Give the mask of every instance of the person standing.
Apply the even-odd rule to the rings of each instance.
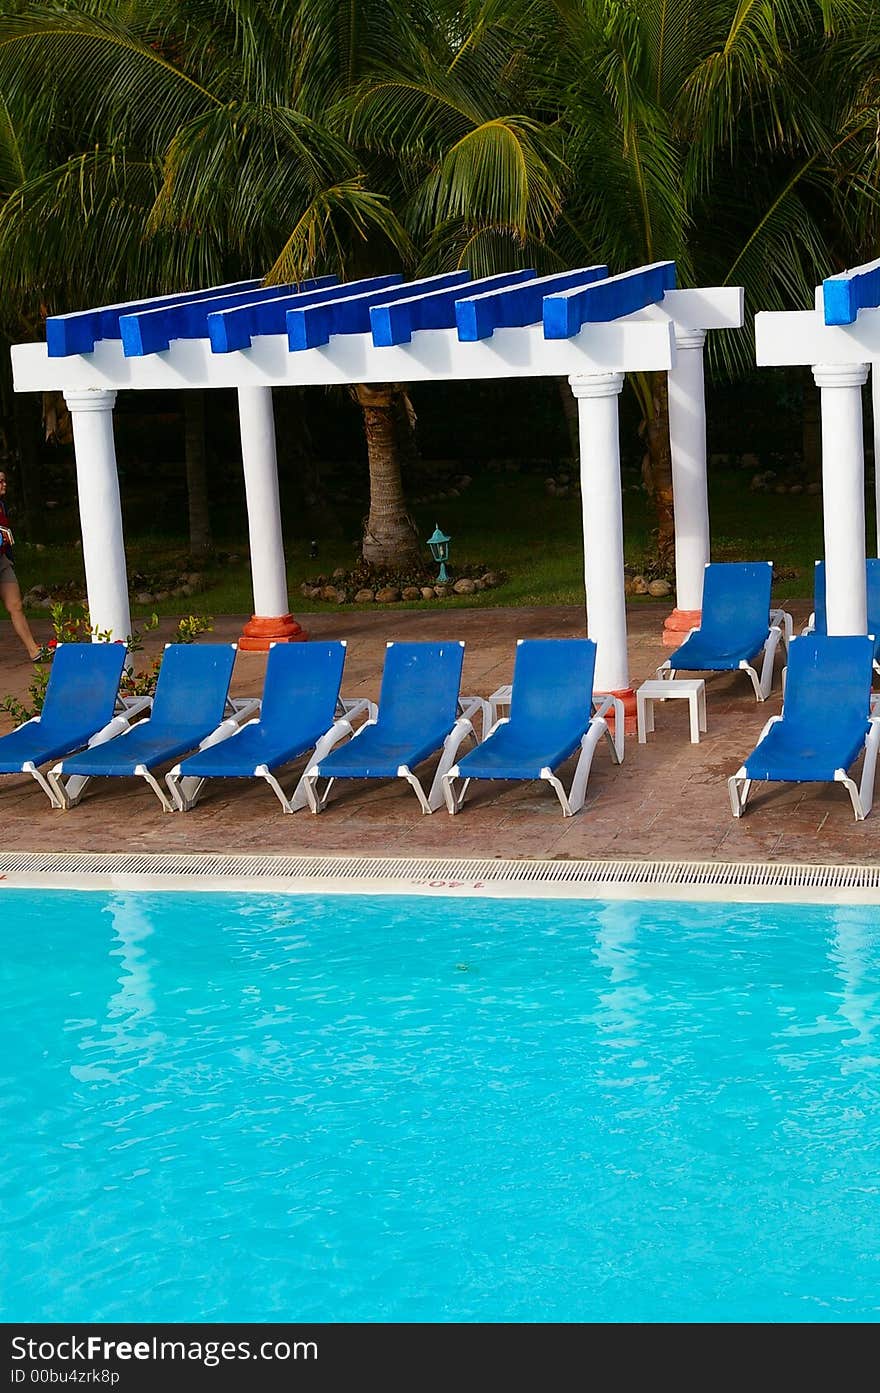
[[[23,609],[21,592],[13,564],[13,535],[6,506],[7,477],[4,471],[0,468],[0,598],[8,611],[14,630],[34,663],[44,661],[50,656],[50,651],[40,646],[34,638]]]

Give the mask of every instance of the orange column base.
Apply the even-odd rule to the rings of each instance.
[[[676,648],[680,646],[691,629],[699,627],[701,620],[701,610],[694,611],[682,610],[675,608],[665,621],[662,637],[663,646]]]
[[[253,616],[244,627],[237,647],[242,651],[267,651],[272,643],[284,643],[304,641],[308,639],[308,634],[291,614],[281,616],[271,617]]]
[[[608,695],[619,698],[623,702],[624,710],[624,731],[625,735],[637,734],[637,703],[634,689],[629,688],[600,693],[596,691],[595,695]],[[612,734],[616,734],[615,727],[615,714],[613,710],[605,716]]]

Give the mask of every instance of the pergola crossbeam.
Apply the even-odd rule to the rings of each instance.
[[[288,610],[272,401],[272,388],[553,377],[568,379],[578,402],[588,633],[597,640],[596,686],[635,705],[628,674],[617,400],[626,372],[666,372],[670,383],[670,433],[675,489],[678,600],[698,607],[708,547],[703,346],[706,330],[742,325],[742,290],[733,287],[676,290],[674,262],[660,262],[611,277],[603,264],[539,278],[529,269],[476,280],[459,270],[409,283],[394,273],[345,285],[311,282],[273,289],[252,281],[48,320],[50,343],[18,344],[11,350],[15,391],[63,391],[70,407],[77,461],[90,611],[97,626],[123,637],[130,629],[112,416],[118,390],[237,389],[255,611],[240,641],[247,648],[306,637]]]

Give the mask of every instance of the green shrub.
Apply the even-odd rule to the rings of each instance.
[[[92,627],[86,605],[52,605],[51,614],[54,636],[47,645],[51,650],[63,643],[101,641],[112,642],[110,631],[101,631]],[[51,668],[47,664],[36,667],[29,689],[30,702],[21,702],[9,694],[0,700],[0,709],[11,715],[16,725],[31,719],[42,711]],[[133,666],[124,668],[119,691],[121,696],[152,695],[155,691],[161,660],[161,653],[147,665],[139,669]],[[190,616],[179,620],[172,642],[191,643],[213,627],[213,618],[205,616]],[[142,651],[144,634],[156,630],[160,621],[155,612],[140,629],[134,629],[125,642],[129,655]]]

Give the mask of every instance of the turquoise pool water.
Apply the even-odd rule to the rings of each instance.
[[[0,1317],[5,1321],[774,1321],[876,1321],[880,1307],[880,915],[876,909],[387,898],[25,892],[1,892],[4,952],[0,969]]]

